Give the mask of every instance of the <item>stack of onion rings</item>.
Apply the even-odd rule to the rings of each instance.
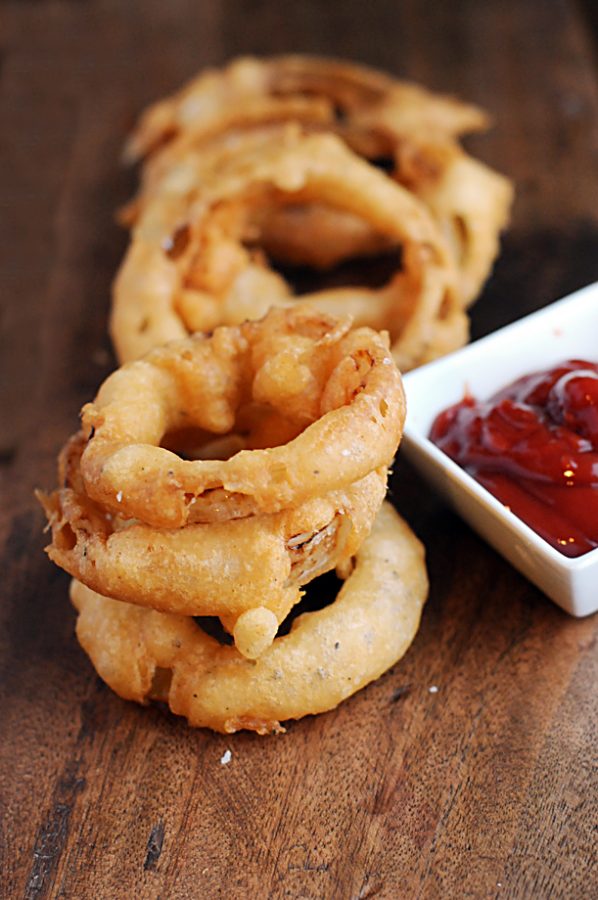
[[[483,111],[362,67],[310,57],[288,56],[263,61],[247,58],[204,74],[144,114],[125,151],[128,161],[144,160],[140,191],[120,216],[131,229],[131,244],[115,283],[110,331],[122,365],[82,410],[82,426],[59,454],[59,490],[38,494],[53,534],[48,556],[74,577],[71,596],[78,613],[77,636],[101,676],[120,696],[143,703],[160,699],[193,724],[227,733],[246,728],[262,734],[284,730],[281,721],[328,710],[384,672],[402,656],[415,634],[428,586],[422,546],[384,499],[388,470],[401,436],[406,407],[399,373],[455,349],[468,339],[467,311],[492,267],[513,194],[509,182],[463,152],[459,137],[488,125]],[[345,582],[335,601],[280,628],[315,578],[334,569]],[[338,268],[384,256],[385,278],[349,287],[338,282]],[[208,636],[204,617],[217,618],[231,645]],[[310,287],[293,287],[291,271],[309,270]]]
[[[335,319],[306,306],[271,310],[262,320],[216,329],[212,336],[198,335],[154,349],[145,358],[125,365],[106,380],[94,402],[82,408],[82,431],[69,440],[61,453],[59,471],[62,487],[49,496],[39,494],[52,530],[49,557],[91,590],[108,597],[176,616],[218,616],[243,657],[259,658],[275,638],[278,627],[301,597],[301,587],[329,569],[346,568],[367,536],[385,495],[387,471],[401,435],[406,410],[400,376],[390,355],[387,338],[366,328],[351,328],[350,318]]]
[[[285,731],[280,722],[331,709],[384,672],[404,654],[416,634],[428,586],[422,546],[388,503],[383,504],[370,535],[356,553],[355,564],[337,598],[329,607],[295,618],[290,633],[277,638],[255,662],[243,658],[235,648],[222,645],[204,632],[192,618],[153,610],[109,599],[74,580],[70,597],[78,611],[77,636],[101,677],[123,698],[145,703],[153,699],[167,702],[172,712],[186,717],[192,726],[205,726],[225,734],[245,729],[262,734]]]
[[[209,71],[145,113],[126,150],[129,160],[146,156],[141,191],[124,216],[133,227],[131,247],[116,282],[111,330],[120,360],[133,359],[167,339],[260,315],[272,304],[285,305],[295,301],[290,285],[268,264],[268,259],[325,270],[345,260],[400,247],[402,258],[389,282],[382,289],[350,288],[316,291],[299,297],[327,312],[350,311],[358,323],[390,331],[396,361],[405,370],[451,350],[467,340],[466,307],[478,293],[497,253],[500,230],[506,225],[512,192],[509,181],[466,155],[456,140],[461,133],[486,127],[487,117],[475,107],[432,94],[363,67],[308,57],[282,57],[269,60],[240,59],[221,71]]]

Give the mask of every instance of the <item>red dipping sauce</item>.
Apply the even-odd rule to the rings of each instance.
[[[430,431],[430,439],[556,549],[569,557],[578,557],[598,547],[598,363],[581,360],[569,360],[548,371],[533,373],[521,378],[482,403],[469,396],[438,415]]]

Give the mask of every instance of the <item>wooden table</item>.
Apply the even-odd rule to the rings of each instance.
[[[31,494],[35,485],[53,485],[55,453],[76,424],[79,409],[114,365],[106,332],[110,283],[125,248],[126,236],[113,222],[114,209],[132,193],[135,177],[117,165],[126,130],[145,103],[177,86],[198,69],[242,52],[310,51],[353,57],[480,103],[496,115],[497,129],[468,143],[475,153],[516,179],[518,200],[501,259],[472,317],[476,337],[598,278],[598,98],[593,37],[582,8],[567,0],[476,0],[431,4],[385,0],[281,3],[274,0],[172,0],[57,2],[9,2],[2,5],[2,206],[0,251],[2,255],[0,467],[3,487],[0,759],[2,897],[11,898],[404,898],[580,898],[598,895],[592,830],[596,820],[596,618],[576,622],[555,607],[457,519],[399,459],[392,494],[427,546],[432,589],[420,632],[406,658],[384,677],[330,714],[292,724],[285,737],[221,736],[190,729],[164,712],[123,702],[102,685],[74,639],[66,576],[43,556],[42,515]]]

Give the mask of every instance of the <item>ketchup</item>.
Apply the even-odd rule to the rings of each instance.
[[[537,372],[522,377],[482,403],[467,394],[462,401],[439,414],[435,420],[430,433],[430,439],[556,549],[569,557],[578,557],[598,546],[598,363],[581,360],[569,360],[548,371]]]

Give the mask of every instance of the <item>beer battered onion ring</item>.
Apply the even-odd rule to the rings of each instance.
[[[109,597],[166,612],[192,616],[223,616],[232,631],[237,618],[248,610],[263,607],[274,613],[279,624],[299,598],[298,588],[320,574],[341,565],[353,556],[369,531],[386,492],[386,470],[384,466],[352,484],[321,497],[311,498],[298,506],[268,515],[251,516],[227,522],[191,525],[175,530],[158,529],[133,521],[127,523],[107,514],[87,497],[68,487],[48,495],[39,494],[52,530],[52,543],[45,549],[55,563],[90,588]]]
[[[211,337],[199,335],[152,350],[144,359],[123,366],[106,380],[93,403],[82,410],[83,431],[89,439],[81,458],[81,476],[87,495],[107,510],[124,518],[134,518],[158,528],[179,528],[191,523],[224,521],[256,514],[276,512],[348,485],[392,461],[401,436],[405,413],[402,383],[384,337],[366,328],[350,329],[350,318],[334,319],[306,306],[272,310],[260,321],[216,329]],[[225,435],[235,431],[240,415],[256,407],[269,410],[285,423],[291,439],[278,446],[242,450],[227,459],[184,459],[160,445],[184,429],[200,429],[203,436]]]
[[[426,203],[449,241],[460,275],[459,283],[463,304],[470,304],[480,291],[498,251],[500,231],[507,225],[513,193],[510,181],[464,153],[455,138],[464,133],[486,129],[489,119],[481,109],[394,79],[363,66],[307,56],[290,56],[261,60],[249,58],[238,59],[221,71],[212,70],[197,77],[179,92],[147,109],[126,148],[129,160],[152,153],[144,167],[141,193],[128,210],[128,222],[133,222],[152,193],[161,189],[164,176],[178,168],[190,149],[205,153],[218,142],[224,147],[257,129],[294,120],[313,130],[327,130],[337,132],[354,151],[373,161],[383,160],[396,180],[405,185]],[[348,256],[343,241],[343,223],[329,210],[331,222],[326,231],[336,230],[336,241],[325,251],[319,242],[305,239],[301,221],[294,216],[285,221],[284,211],[274,211],[271,224],[267,223],[264,247],[280,260],[316,266],[329,258],[330,263]],[[361,245],[352,242],[353,252],[368,253],[376,246],[377,234],[360,228]]]
[[[228,733],[244,729],[263,734],[283,731],[280,722],[327,711],[379,676],[402,657],[415,636],[428,589],[423,547],[389,504],[382,505],[372,532],[356,555],[354,568],[331,606],[296,618],[288,635],[282,636],[254,663],[243,658],[234,648],[222,645],[202,631],[191,618],[156,612],[103,597],[75,581],[70,595],[78,611],[77,636],[101,678],[121,697],[144,704],[153,699],[166,702],[173,713],[186,717],[190,725]]]
[[[332,316],[350,312],[356,324],[390,331],[393,354],[400,368],[408,368],[461,346],[467,339],[468,322],[457,287],[457,273],[448,248],[427,208],[408,191],[357,156],[333,135],[304,135],[291,128],[283,135],[265,140],[218,163],[209,174],[204,168],[205,160],[198,159],[199,170],[177,173],[178,191],[157,193],[134,233],[132,242],[115,284],[111,328],[119,359],[134,359],[158,342],[194,331],[261,317],[272,304],[291,305],[297,298]],[[255,259],[260,242],[260,220],[265,210],[313,202],[363,219],[389,244],[401,247],[401,266],[382,289],[357,287],[330,289],[294,298],[284,280]]]

